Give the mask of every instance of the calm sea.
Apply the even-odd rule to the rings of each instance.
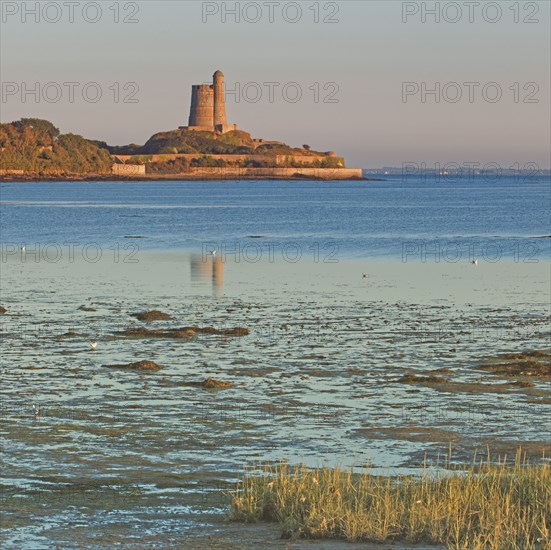
[[[520,261],[549,257],[551,240],[539,237],[551,235],[551,183],[549,178],[531,178],[525,181],[504,177],[492,182],[481,178],[436,183],[432,178],[404,181],[398,176],[383,181],[349,182],[246,181],[238,182],[143,182],[3,183],[0,188],[1,240],[3,244],[16,243],[28,246],[75,242],[111,246],[139,236],[140,250],[198,250],[202,248],[233,249],[248,246],[247,255],[254,256],[254,248],[297,250],[342,258],[364,258],[373,257],[421,259],[439,254],[443,260],[514,258]]]

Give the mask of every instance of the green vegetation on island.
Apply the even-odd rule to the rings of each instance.
[[[0,124],[0,170],[4,173],[15,173],[31,176],[104,176],[112,173],[132,176],[132,166],[146,165],[144,170],[134,172],[152,176],[179,175],[191,174],[198,168],[234,169],[295,168],[322,168],[337,169],[344,168],[344,159],[331,152],[318,152],[305,145],[301,148],[293,148],[283,142],[256,140],[247,132],[234,130],[223,133],[207,131],[191,130],[186,127],[153,135],[144,145],[110,146],[106,142],[89,140],[75,134],[63,134],[49,121],[31,118],[25,118],[18,121]]]
[[[249,134],[239,131],[234,131],[219,135],[213,132],[201,131],[189,131],[187,128],[154,134],[143,146],[133,144],[125,146],[107,146],[109,153],[123,155],[179,154],[250,154],[254,151],[253,146],[253,141]]]
[[[58,128],[48,121],[30,118],[24,118],[19,121],[0,124],[0,170],[18,170],[30,173],[87,174],[110,174],[113,161],[108,151],[100,147],[95,143],[75,134],[61,134]]]
[[[147,172],[164,174],[185,172],[194,167],[218,167],[237,166],[247,168],[269,168],[274,166],[299,168],[306,165],[315,168],[344,168],[344,159],[337,157],[331,152],[322,152],[312,151],[310,147],[293,148],[283,143],[255,141],[248,132],[235,130],[222,134],[215,132],[191,130],[184,128],[155,134],[142,146],[134,144],[123,146],[110,146],[103,144],[113,155],[129,156],[126,163],[146,164]],[[174,158],[174,155],[193,155],[193,158]],[[236,158],[215,158],[219,155],[232,155]]]

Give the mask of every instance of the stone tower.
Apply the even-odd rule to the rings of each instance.
[[[223,133],[237,129],[237,125],[228,125],[226,115],[224,74],[220,71],[216,71],[213,76],[213,84],[193,85],[188,129],[202,131],[219,132]]]
[[[222,72],[218,70],[213,74],[214,98],[214,125],[215,129],[223,132],[226,130],[227,124],[225,104],[225,97],[224,76]]]
[[[193,85],[192,90],[191,109],[190,111],[189,126],[213,131],[214,95],[214,91],[211,85]]]

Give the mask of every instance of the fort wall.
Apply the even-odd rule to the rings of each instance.
[[[137,176],[146,174],[146,165],[130,164],[114,164],[112,167],[112,173],[116,175],[131,176]]]
[[[216,180],[236,180],[247,179],[252,180],[256,179],[265,180],[292,180],[301,179],[324,180],[328,181],[337,180],[362,179],[363,175],[361,168],[340,168],[336,169],[328,168],[281,168],[277,167],[273,168],[251,168],[229,167],[218,168],[204,167],[191,168],[187,173],[169,176],[173,179]]]
[[[138,155],[138,157],[146,157],[148,162],[167,162],[171,160],[182,159],[192,160],[207,157],[216,160],[223,160],[229,162],[244,161],[254,161],[274,163],[277,165],[283,165],[290,159],[296,162],[306,165],[310,165],[317,161],[323,161],[329,157],[321,155],[277,155],[259,154],[255,155],[239,154],[203,154],[195,153],[193,154],[166,154]],[[112,155],[118,160],[122,162],[132,161],[135,156],[131,155]]]

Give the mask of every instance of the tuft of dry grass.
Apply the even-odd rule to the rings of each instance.
[[[376,476],[365,473],[355,474],[351,469],[327,468],[310,469],[303,465],[293,466],[286,464],[264,467],[262,473],[247,474],[231,497],[229,520],[245,522],[268,521],[280,522],[285,537],[341,539],[352,541],[390,542],[395,541],[444,545],[450,550],[551,550],[551,469],[549,463],[532,464],[519,450],[513,464],[504,459],[492,464],[489,457],[461,471],[448,471],[425,465],[421,476]]]

